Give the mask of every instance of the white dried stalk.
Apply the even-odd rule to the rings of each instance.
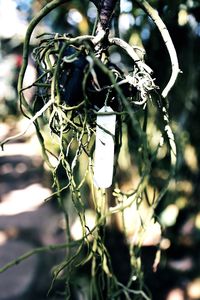
[[[151,18],[157,27],[160,32],[167,49],[170,57],[171,62],[172,70],[171,76],[169,81],[162,92],[162,98],[166,98],[169,92],[173,86],[176,80],[179,73],[181,73],[180,68],[179,70],[179,65],[176,51],[170,35],[166,26],[160,17],[156,9],[155,9],[145,0],[136,0],[140,7],[142,7],[144,10]]]

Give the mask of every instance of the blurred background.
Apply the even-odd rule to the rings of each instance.
[[[160,246],[162,251],[161,260],[156,273],[147,265],[145,271],[145,282],[152,294],[153,300],[191,300],[200,299],[200,139],[199,135],[200,125],[200,54],[200,5],[198,0],[155,1],[151,0],[150,4],[158,10],[170,33],[178,55],[181,70],[183,71],[169,95],[169,112],[178,147],[178,164],[174,184],[156,208],[156,214],[162,224],[163,230]],[[33,127],[22,137],[6,145],[4,151],[0,151],[0,267],[27,251],[39,246],[65,242],[65,234],[63,230],[63,216],[55,202],[48,202],[44,203],[44,199],[50,197],[52,180],[47,168],[42,161],[40,146]],[[2,140],[21,131],[27,123],[19,109],[16,89],[18,76],[22,61],[22,52],[24,39],[27,27],[30,21],[48,1],[40,0],[0,0],[0,139]],[[165,46],[155,25],[133,1],[121,0],[118,24],[120,37],[131,44],[144,47],[147,53],[146,62],[154,71],[157,83],[160,87],[164,87],[170,75],[171,69],[169,58]],[[64,253],[60,251],[55,253],[38,254],[29,258],[20,264],[0,275],[0,300],[46,299],[46,294],[51,283],[50,269],[64,257]],[[32,49],[37,45],[36,35],[46,32],[70,33],[76,35],[91,33],[96,16],[96,9],[92,2],[75,0],[58,7],[39,23],[31,41]],[[30,54],[28,71],[25,80],[25,85],[29,85],[36,76],[34,63]],[[122,58],[120,53],[114,51],[110,54],[112,62],[120,66]],[[53,295],[51,299],[65,299],[60,295]],[[32,88],[27,96],[31,98],[35,92]],[[154,242],[147,244],[150,248],[154,246]],[[73,234],[76,238],[76,229]]]

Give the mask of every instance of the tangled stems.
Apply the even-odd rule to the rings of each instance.
[[[116,278],[112,272],[112,269],[110,261],[110,256],[100,238],[98,231],[99,229],[111,215],[121,211],[122,212],[126,207],[131,205],[130,201],[126,206],[118,207],[116,211],[110,209],[103,215],[99,217],[96,224],[82,239],[68,243],[61,244],[57,245],[49,245],[44,247],[40,247],[32,250],[22,255],[16,259],[10,262],[2,268],[0,269],[0,273],[3,272],[26,259],[30,256],[45,252],[50,252],[62,249],[74,248],[77,249],[74,255],[65,261],[62,262],[59,266],[55,267],[53,272],[54,278],[52,285],[55,280],[62,270],[63,270],[73,263],[77,258],[81,252],[84,246],[91,247],[90,251],[86,257],[81,261],[81,265],[85,264],[92,260],[92,283],[91,288],[93,288],[92,295],[94,295],[96,288],[96,283],[95,283],[99,267],[99,262],[96,261],[97,257],[101,257],[100,262],[104,272],[107,274],[109,283],[112,287],[112,292],[108,290],[108,299],[118,299],[119,296],[124,293],[127,294],[130,289],[130,294],[140,295],[146,299],[150,299],[143,290],[137,290],[131,289],[127,286],[122,285]],[[132,200],[133,203],[142,191],[142,188],[139,189]],[[87,241],[88,237],[92,237],[92,241],[90,246]]]
[[[119,299],[122,292],[128,300],[132,295],[138,295],[144,299],[150,299],[142,290],[142,277],[140,268],[131,262],[135,260],[133,245],[130,245],[130,263],[133,274],[137,274],[140,289],[136,290],[131,289],[129,283],[126,287],[116,279],[112,269],[111,256],[105,245],[105,229],[110,226],[109,219],[122,214],[135,203],[139,207],[142,198],[148,199],[147,188],[150,184],[153,163],[157,158],[157,153],[163,142],[162,138],[153,154],[150,148],[148,135],[146,131],[147,123],[147,112],[144,118],[144,125],[141,127],[141,119],[137,117],[136,111],[146,109],[151,99],[151,93],[157,92],[157,88],[152,77],[152,69],[139,58],[134,48],[118,38],[108,37],[104,28],[96,34],[74,37],[64,34],[42,34],[39,45],[32,53],[40,73],[32,86],[38,87],[34,105],[30,104],[26,99],[23,92],[30,87],[23,87],[23,82],[28,63],[29,47],[32,32],[40,20],[53,9],[67,1],[55,1],[51,2],[44,7],[36,18],[32,20],[27,31],[24,45],[23,64],[19,75],[18,88],[21,108],[28,113],[29,120],[28,127],[21,133],[11,138],[6,139],[1,145],[26,133],[30,125],[34,122],[44,157],[53,174],[55,192],[51,195],[57,197],[66,219],[67,243],[59,245],[38,248],[23,255],[2,268],[0,273],[30,256],[44,251],[75,248],[75,252],[67,257],[61,264],[54,269],[55,280],[64,269],[67,273],[71,267],[91,263],[91,298],[98,299],[98,288],[102,278],[106,277],[108,297]],[[112,114],[116,114],[118,126],[115,140],[116,168],[118,168],[118,156],[122,143],[122,128],[127,121],[140,146],[138,152],[134,153],[133,149],[129,149],[130,153],[141,158],[134,164],[137,166],[140,179],[135,189],[127,192],[122,191],[116,178],[114,180],[111,196],[115,200],[111,203],[107,191],[95,189],[91,179],[93,172],[93,162],[94,142],[96,131],[96,117],[100,108],[105,105],[109,105],[114,107]],[[111,65],[105,49],[105,43],[108,48],[114,45],[121,48],[132,60],[133,72],[129,74],[125,74],[115,66]],[[72,241],[68,217],[70,213],[66,210],[63,192],[70,188],[72,204],[81,224],[82,238],[76,241]],[[176,148],[173,134],[169,124],[169,119],[166,107],[163,103],[159,110],[162,114],[164,129],[162,133],[169,148],[172,166],[176,165]],[[90,200],[95,214],[95,224],[92,228],[88,227],[85,210]],[[57,145],[49,151],[46,147],[45,134],[46,127]],[[154,208],[163,195],[171,178],[171,172],[165,186],[160,192],[158,197],[148,204]],[[64,170],[67,183],[63,184],[59,179],[59,166]],[[91,199],[86,195],[82,191],[86,185],[93,191]],[[49,154],[53,155],[56,160],[56,166],[52,166],[49,159]],[[173,78],[162,96],[165,97],[172,85]],[[86,164],[81,172],[81,166],[83,160]],[[82,256],[85,248],[87,253],[86,257]],[[141,5],[146,5],[145,1],[139,1]],[[123,231],[126,237],[126,229],[124,225]],[[40,109],[35,111],[38,103]],[[75,79],[75,86],[71,78]],[[77,90],[81,91],[78,95]]]
[[[28,27],[25,38],[24,42],[23,53],[23,61],[18,80],[18,93],[20,98],[20,102],[31,115],[32,115],[32,110],[31,112],[30,107],[24,98],[22,90],[23,90],[23,82],[28,63],[29,51],[30,42],[32,34],[34,29],[41,20],[51,11],[60,5],[70,1],[68,0],[54,0],[44,6],[39,13],[35,18],[33,18]]]

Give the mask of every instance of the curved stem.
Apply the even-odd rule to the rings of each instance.
[[[155,24],[160,32],[167,49],[170,57],[172,69],[172,71],[170,79],[162,92],[162,98],[166,98],[169,92],[173,86],[176,80],[179,73],[181,73],[180,68],[179,70],[179,65],[176,51],[170,35],[168,31],[166,26],[160,17],[156,9],[155,9],[145,0],[135,0],[142,9],[148,14]]]
[[[35,27],[41,20],[46,15],[55,8],[60,5],[70,1],[71,0],[53,0],[53,1],[49,3],[42,8],[38,15],[34,18],[33,18],[28,27],[25,38],[23,50],[23,61],[21,69],[19,74],[18,85],[18,92],[20,97],[20,101],[25,108],[32,114],[32,113],[28,104],[22,94],[23,82],[25,74],[27,68],[29,52],[30,42],[31,36]]]
[[[124,41],[122,39],[118,38],[109,38],[109,41],[111,45],[116,45],[120,47],[124,50],[125,50],[127,54],[131,57],[140,70],[143,69],[146,71],[148,72],[146,73],[152,74],[152,69],[141,60],[138,55],[134,49],[134,48]]]

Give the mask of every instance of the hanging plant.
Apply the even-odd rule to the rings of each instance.
[[[165,98],[174,84],[179,71],[177,56],[168,31],[157,13],[146,1],[140,0],[135,1],[152,19],[160,31],[170,56],[172,65],[172,75],[165,89],[161,93],[153,75],[153,71],[144,61],[145,49],[131,46],[120,38],[111,36],[109,30],[112,17],[117,1],[108,0],[94,1],[98,11],[98,22],[93,35],[78,36],[74,37],[68,34],[50,33],[44,33],[38,37],[38,46],[34,49],[32,54],[38,73],[37,79],[30,87],[23,87],[24,77],[28,63],[30,38],[34,29],[42,18],[58,6],[69,1],[55,0],[47,4],[31,22],[28,29],[24,44],[23,64],[19,75],[18,88],[20,106],[24,115],[29,118],[29,126],[21,133],[2,142],[1,146],[25,133],[33,122],[41,145],[44,158],[52,172],[54,181],[53,187],[55,191],[52,196],[57,196],[67,220],[69,219],[65,203],[66,199],[63,191],[70,190],[72,202],[80,221],[82,230],[82,237],[76,241],[71,241],[70,225],[66,221],[66,229],[69,240],[67,244],[41,248],[45,250],[52,249],[74,247],[74,252],[69,254],[65,261],[54,269],[54,279],[65,274],[67,283],[71,283],[70,277],[73,272],[73,267],[88,264],[91,269],[91,282],[90,299],[129,299],[134,295],[142,299],[150,299],[145,290],[143,283],[141,267],[135,249],[142,246],[142,238],[133,243],[128,242],[126,226],[122,227],[121,244],[126,237],[129,250],[129,259],[130,269],[126,283],[120,281],[113,270],[112,253],[108,251],[107,231],[113,229],[111,220],[116,220],[120,215],[125,224],[125,210],[135,205],[138,210],[144,197],[152,211],[150,219],[154,220],[153,210],[164,194],[173,175],[176,163],[176,147],[173,134],[170,126]],[[153,197],[150,201],[147,193],[152,174],[152,166],[157,160],[158,151],[164,144],[168,147],[171,165],[168,177],[158,193],[154,193]],[[137,185],[125,191],[121,188],[119,177],[120,169],[118,165],[120,152],[123,147],[129,148],[127,155],[134,153],[136,157],[135,164],[139,178]],[[163,122],[161,136],[154,150],[150,149],[147,128],[148,107],[151,102],[155,104]],[[126,72],[110,61],[110,51],[114,45],[126,56],[131,60],[131,71]],[[95,217],[95,222],[92,228],[87,224],[86,213],[89,197]],[[36,95],[33,103],[26,99],[24,91],[33,86],[37,87]],[[56,147],[47,148],[45,137],[46,129],[50,133]],[[66,179],[65,184],[59,180],[59,167],[64,170]],[[84,194],[85,186],[89,187],[91,196]],[[145,226],[141,218],[141,233]],[[51,163],[52,155],[56,161],[56,165]],[[135,150],[130,148],[136,144]],[[10,267],[13,263],[3,269]],[[28,254],[33,255],[34,251]]]

